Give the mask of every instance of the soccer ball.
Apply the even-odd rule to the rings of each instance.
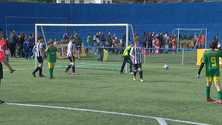
[[[169,69],[169,66],[168,65],[164,65],[164,69],[167,70]]]

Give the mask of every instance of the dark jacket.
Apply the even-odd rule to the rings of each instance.
[[[9,36],[9,40],[8,40],[10,44],[16,44],[18,40],[18,38],[16,34],[12,34]]]
[[[82,41],[80,40],[82,39],[78,38],[76,39],[75,40],[75,46],[81,46]]]
[[[20,36],[18,42],[18,47],[19,45],[22,49],[23,47],[23,43],[25,42],[24,38],[26,38],[24,36]]]
[[[147,39],[147,35],[145,34],[143,34],[142,37],[142,43],[146,43]]]

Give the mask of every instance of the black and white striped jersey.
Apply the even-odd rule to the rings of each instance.
[[[138,46],[140,47],[133,46],[131,49],[130,54],[132,54],[135,58],[132,59],[133,64],[137,64],[142,63],[142,47]],[[136,57],[137,59],[138,60],[135,59]]]
[[[42,55],[40,53],[39,49],[42,49],[43,50],[43,43],[39,42],[38,42],[36,46],[35,46],[37,57],[42,57]],[[41,52],[43,53],[43,51]]]

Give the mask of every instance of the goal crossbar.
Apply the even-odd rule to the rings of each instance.
[[[90,26],[94,27],[92,26],[98,26],[96,27],[101,26],[122,26],[126,27],[126,40],[130,39],[129,38],[129,27],[131,27],[133,37],[134,39],[134,33],[132,24],[123,23],[121,24],[122,23],[116,24],[48,24],[36,23],[35,26],[35,36],[38,36],[38,28],[36,27],[41,26],[41,27],[44,26],[80,26],[84,27],[86,26]],[[126,64],[126,73],[128,73],[128,64]],[[37,44],[37,37],[35,37],[35,44]],[[34,60],[36,60],[35,63],[35,67],[37,67],[37,59]],[[126,49],[128,46],[128,42],[126,42]],[[35,57],[36,59],[36,56]]]

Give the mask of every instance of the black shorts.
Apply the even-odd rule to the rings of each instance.
[[[0,63],[0,79],[4,78],[3,77],[3,69],[1,61]]]
[[[75,59],[73,55],[72,57],[68,57],[68,58],[70,61],[71,62],[75,62]]]
[[[134,70],[137,70],[138,68],[142,68],[142,64],[140,63],[138,64],[134,64]]]
[[[39,63],[43,63],[42,57],[37,57],[37,59]]]

